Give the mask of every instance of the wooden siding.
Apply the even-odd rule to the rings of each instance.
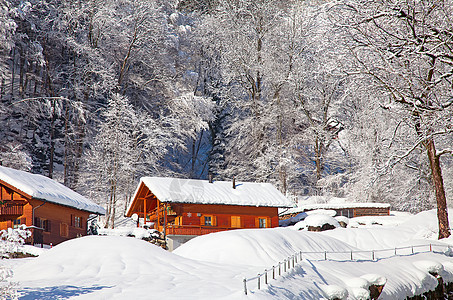
[[[12,228],[16,225],[21,225],[41,227],[45,227],[46,230],[34,229],[33,230],[39,238],[33,242],[48,244],[52,243],[54,245],[75,237],[86,235],[87,231],[87,219],[91,213],[74,208],[34,199],[11,186],[0,181],[0,200],[4,203],[0,205],[0,230]],[[61,235],[60,227],[65,225],[67,225],[67,236]],[[75,217],[81,218],[80,222],[81,226],[76,226]],[[33,220],[33,209],[35,206],[34,216],[35,220]],[[29,243],[33,240],[29,238]],[[35,223],[39,220],[39,224]]]
[[[354,217],[367,216],[379,216],[390,215],[390,208],[354,208]]]
[[[146,219],[146,224],[162,232],[165,230],[167,235],[201,235],[213,232],[242,228],[255,228],[259,227],[259,218],[265,219],[266,227],[278,227],[278,207],[259,207],[253,206],[200,204],[186,203],[163,203],[159,201],[145,185],[141,183],[135,197],[127,214],[128,217],[135,213],[141,218]],[[205,217],[210,220],[210,224],[205,224]]]
[[[83,236],[87,234],[87,219],[91,213],[72,208],[46,202],[43,206],[35,209],[35,220],[37,217],[41,221],[46,220],[50,221],[49,232],[43,231],[43,240],[44,244],[51,244],[55,245],[62,242],[79,236]],[[76,216],[82,218],[81,223],[81,227],[76,227],[74,223],[74,219]],[[32,199],[30,202],[34,208],[43,203],[41,201]],[[61,232],[61,226],[67,226],[67,236]],[[43,223],[39,224],[35,224],[35,226],[42,227]],[[30,218],[31,220],[31,213]]]

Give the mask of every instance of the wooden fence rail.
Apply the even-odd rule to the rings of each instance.
[[[320,255],[321,259],[310,259],[313,260],[336,260],[332,255],[335,254],[340,254],[347,255],[348,259],[343,259],[340,261],[363,261],[370,260],[374,261],[380,259],[392,257],[400,255],[409,255],[426,252],[436,252],[445,253],[447,250],[450,254],[451,248],[449,245],[433,244],[427,244],[423,245],[415,245],[409,246],[375,250],[339,251],[299,251],[280,262],[276,265],[268,269],[265,269],[263,273],[259,273],[255,276],[250,278],[243,278],[243,284],[244,294],[247,295],[250,288],[248,288],[247,283],[255,281],[257,282],[257,290],[261,289],[261,280],[264,284],[268,284],[269,280],[269,273],[272,272],[272,279],[276,280],[276,276],[280,276],[293,268],[304,259],[307,259],[307,256]],[[446,250],[442,251],[433,251],[437,246]],[[385,256],[377,254],[388,251],[390,255]],[[416,250],[419,248],[423,248],[420,250]],[[355,256],[355,258],[353,254],[359,254]]]

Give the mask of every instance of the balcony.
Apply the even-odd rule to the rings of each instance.
[[[190,225],[167,225],[166,228],[166,235],[201,235],[228,230],[235,229],[237,228],[217,227],[204,226]]]
[[[22,204],[12,203],[6,203],[2,205],[0,205],[0,216],[7,216],[22,215],[23,213],[23,206]]]

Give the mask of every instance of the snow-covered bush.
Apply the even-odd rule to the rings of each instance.
[[[20,252],[20,248],[24,243],[26,238],[27,238],[31,235],[30,231],[24,229],[25,227],[20,228],[16,229],[9,228],[5,230],[0,231],[0,255],[3,257],[9,257],[10,253]]]
[[[0,299],[9,299],[13,300],[18,299],[18,297],[17,288],[18,284],[9,280],[12,278],[13,274],[12,270],[6,267],[2,266],[1,268],[0,266]]]
[[[340,227],[340,225],[338,221],[334,218],[330,216],[322,214],[312,214],[314,215],[310,215],[304,220],[307,227],[321,227],[326,224],[330,225],[334,227]]]
[[[21,248],[25,241],[25,239],[31,235],[31,232],[22,228],[15,229],[9,228],[5,230],[0,231],[0,254],[2,258],[8,258],[11,253],[20,252]],[[12,276],[13,274],[12,270],[4,266],[0,266],[0,299],[18,299],[17,284],[11,281]]]

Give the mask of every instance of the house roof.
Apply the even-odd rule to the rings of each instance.
[[[353,202],[345,198],[328,197],[318,196],[309,196],[303,198],[299,200],[297,207],[291,208],[280,213],[282,215],[297,213],[312,210],[324,209],[327,210],[345,209],[360,208],[390,208],[390,204],[386,203],[357,202]]]
[[[232,182],[222,181],[215,181],[212,183],[206,180],[183,179],[173,178],[151,177],[144,177],[140,179],[140,183],[134,196],[135,200],[142,182],[161,202],[204,204],[237,205],[246,206],[288,207],[293,207],[294,205],[292,201],[288,199],[271,184],[267,183],[238,182],[233,190]]]
[[[63,205],[98,214],[105,214],[105,209],[81,195],[65,186],[47,177],[18,170],[6,167],[0,166],[0,180],[16,189],[33,198],[47,201],[53,203]]]

